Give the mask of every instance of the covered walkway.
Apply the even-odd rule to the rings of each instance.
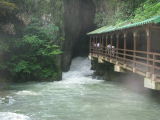
[[[115,64],[115,71],[120,72],[127,70],[138,74],[144,76],[144,86],[148,88],[160,90],[160,16],[157,16],[150,19],[148,19],[144,21],[131,24],[126,24],[128,25],[118,27],[114,26],[110,27],[103,27],[87,34],[90,36],[90,57],[91,59],[96,58],[98,58],[99,62],[103,63],[105,61]]]

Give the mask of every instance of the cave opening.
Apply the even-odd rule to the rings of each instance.
[[[91,0],[69,0],[68,1],[64,0],[64,16],[65,34],[65,40],[63,48],[64,53],[63,54],[63,60],[62,58],[63,64],[63,71],[68,71],[70,67],[71,61],[74,57],[83,56],[87,56],[89,52],[89,37],[85,34],[91,31],[95,28],[94,22],[94,18],[96,9],[93,1]]]

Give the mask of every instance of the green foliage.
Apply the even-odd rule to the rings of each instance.
[[[145,3],[141,4],[141,6],[137,9],[135,11],[135,16],[132,21],[138,21],[150,18],[150,17],[160,15],[160,1],[158,0],[147,0]]]
[[[38,4],[37,4],[39,0],[9,0],[11,1],[18,6],[18,12],[23,13],[27,13],[30,14],[28,13],[32,14],[30,13],[35,12],[39,9],[37,9],[38,5],[37,7]]]
[[[51,80],[55,78],[58,73],[59,72],[57,67],[55,61],[56,56],[62,53],[59,47],[60,46],[55,45],[54,42],[57,37],[58,27],[52,24],[50,25],[43,26],[39,23],[32,22],[29,26],[25,29],[23,37],[18,39],[12,39],[12,40],[11,44],[8,40],[8,51],[5,52],[5,54],[9,55],[6,59],[6,61],[0,64],[0,71],[6,71],[10,74],[13,79],[24,80],[33,80],[31,79],[38,80],[46,80],[50,79]],[[0,48],[3,49],[3,47]]]
[[[43,21],[50,24],[53,23],[57,26],[59,27],[60,31],[58,32],[59,36],[60,38],[60,36],[64,36],[64,32],[63,30],[64,26],[63,19],[64,8],[63,4],[63,0],[7,0],[15,4],[17,7],[18,8],[17,13],[24,14],[29,18],[27,19],[31,19],[34,15],[35,18],[39,18],[41,21],[43,17],[48,17],[48,21],[46,20]]]
[[[64,26],[64,25],[63,21],[64,23],[63,19],[64,9],[63,0],[51,0],[50,2],[50,6],[52,13],[51,11],[52,17],[52,19],[56,25],[58,25],[61,29],[62,30]]]
[[[95,18],[95,22],[99,27],[104,26],[112,25],[116,23],[117,22],[123,21],[127,19],[133,15],[132,11],[139,5],[135,5],[135,2],[132,2],[136,0],[129,0],[131,1],[125,0],[121,1],[117,0],[102,0],[98,1],[98,0],[95,3],[95,4],[99,2],[99,6],[97,6],[97,10]]]
[[[6,73],[6,76],[9,76],[15,80],[44,80],[48,79],[52,80],[56,80],[57,76],[60,75],[61,69],[57,61],[58,57],[62,53],[61,49],[62,45],[62,40],[64,40],[63,21],[63,0],[0,0],[0,30],[2,30],[3,24],[8,24],[9,22],[14,25],[16,35],[8,35],[8,33],[4,34],[0,34],[0,56],[4,59],[0,59],[0,74]]]
[[[95,23],[96,23],[98,27],[104,26],[108,26],[115,25],[117,26],[126,24],[141,21],[147,19],[154,16],[160,15],[160,1],[158,0],[125,0],[121,1],[117,0],[101,0],[102,3],[104,7],[98,6],[103,10],[97,10],[95,18]]]

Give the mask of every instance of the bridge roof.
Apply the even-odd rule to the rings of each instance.
[[[122,30],[135,27],[142,26],[146,24],[153,24],[151,23],[156,24],[160,23],[160,16],[156,16],[154,17],[153,17],[149,19],[144,20],[144,21],[134,23],[121,26],[108,26],[110,27],[106,26],[102,27],[93,31],[90,32],[86,35],[93,35],[98,34],[109,33],[110,32]]]

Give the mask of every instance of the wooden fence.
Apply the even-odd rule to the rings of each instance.
[[[141,51],[135,50],[123,49],[117,48],[109,48],[102,46],[97,47],[95,46],[90,46],[90,52],[91,56],[94,55],[104,57],[102,58],[112,59],[114,64],[115,62],[115,65],[117,61],[120,65],[126,65],[128,69],[132,71],[133,69],[137,71],[142,75],[144,76],[147,74],[145,73],[150,73],[152,75],[156,76],[157,81],[160,77],[160,53],[152,52]]]

